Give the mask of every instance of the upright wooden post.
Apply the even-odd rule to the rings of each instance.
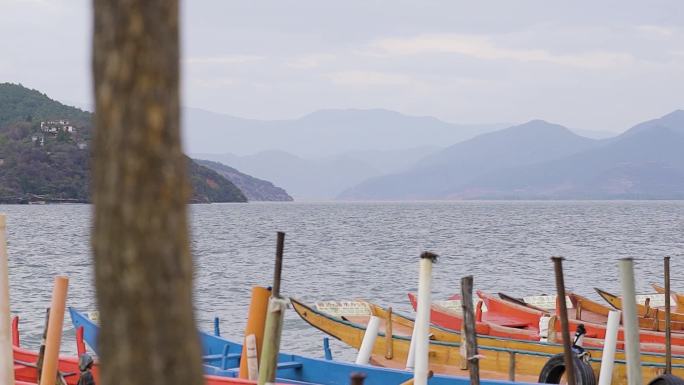
[[[468,370],[469,364],[468,366],[468,362],[467,345],[468,345],[465,331],[465,323],[461,321],[461,328],[460,333],[461,339],[461,343],[459,347],[459,355],[460,359],[459,364],[461,370]]]
[[[66,300],[68,285],[68,278],[63,276],[57,276],[55,280],[50,310],[44,361],[40,381],[40,385],[55,385],[58,373],[58,358],[60,349],[63,323],[66,304]]]
[[[363,339],[356,358],[355,364],[360,365],[365,365],[369,364],[378,334],[379,327],[380,323],[380,319],[375,316],[371,316],[366,328]]]
[[[220,321],[219,317],[214,317],[214,334],[215,336],[219,336],[221,335],[220,330]]]
[[[633,265],[633,261],[630,257],[620,260],[620,277],[622,289],[623,315],[625,351],[627,364],[627,377],[629,385],[641,385],[642,381],[640,361],[640,350],[639,331]]]
[[[274,282],[268,308],[265,327],[261,358],[259,365],[259,370],[258,385],[264,385],[275,383],[277,364],[284,312],[287,303],[280,296],[281,276],[285,234],[282,232],[278,232],[277,237],[276,258],[274,276]]]
[[[9,289],[9,281],[8,258],[6,239],[6,218],[4,214],[0,214],[0,380],[3,384],[14,385],[14,369],[12,343],[10,304]]]
[[[605,336],[600,369],[598,385],[610,385],[612,382],[613,371],[614,365],[618,331],[621,313],[620,311],[615,311],[611,310],[608,315],[606,332]]]
[[[467,359],[470,375],[471,385],[480,385],[478,352],[475,319],[473,305],[473,276],[466,276],[461,279],[461,302],[465,335],[467,354]]]
[[[19,324],[19,316],[14,316],[12,319],[12,345],[18,347],[20,347],[20,343]]]
[[[350,383],[350,385],[363,385],[366,376],[364,373],[356,372],[351,374]]]
[[[429,252],[423,252],[420,257],[420,265],[418,289],[418,299],[416,315],[416,319],[414,327],[415,349],[414,381],[416,385],[426,385],[427,383],[429,368],[429,334],[431,299],[432,264],[438,259],[437,255]]]
[[[566,303],[565,298],[566,298],[562,265],[563,257],[552,257],[555,273],[557,292],[557,305],[560,311],[562,337],[564,349],[565,369],[565,373],[568,385],[576,385],[574,366],[574,359],[571,347],[572,343],[570,338],[568,318]]]
[[[388,307],[386,316],[385,325],[386,349],[385,358],[389,360],[393,360],[393,336],[392,315],[392,311],[393,313],[392,307]]]
[[[672,370],[672,361],[671,338],[671,301],[670,278],[670,257],[666,256],[664,259],[664,269],[665,291],[665,336],[666,358],[666,363],[665,374],[671,374]]]
[[[252,290],[251,300],[248,315],[247,323],[244,334],[244,342],[240,363],[240,368],[239,377],[245,379],[256,380],[258,377],[251,378],[249,374],[250,373],[248,365],[247,352],[247,340],[248,336],[253,335],[256,341],[256,351],[257,363],[260,356],[264,337],[264,330],[268,308],[268,304],[271,293],[269,289],[255,285]],[[250,372],[256,373],[259,371],[255,369]]]

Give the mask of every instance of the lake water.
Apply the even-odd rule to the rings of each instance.
[[[264,203],[191,205],[195,279],[196,315],[200,329],[211,330],[213,316],[221,317],[222,334],[236,340],[241,339],[252,285],[271,285],[277,231],[286,231],[282,294],[311,302],[317,300],[362,298],[393,307],[396,311],[410,312],[406,292],[417,290],[418,255],[426,249],[441,255],[434,272],[433,295],[438,300],[460,290],[459,279],[466,275],[474,274],[475,288],[491,292],[504,291],[518,296],[555,292],[553,267],[549,257],[559,255],[567,258],[564,264],[567,289],[597,298],[593,286],[619,292],[617,259],[635,257],[638,291],[649,292],[649,283],[662,281],[662,256],[672,255],[673,289],[684,291],[684,283],[678,274],[684,267],[684,202],[444,202],[398,203]],[[34,347],[38,345],[55,275],[64,274],[70,277],[68,304],[82,310],[96,310],[89,246],[90,205],[48,205],[44,206],[0,206],[0,212],[7,213],[11,279],[12,311],[21,315],[22,344]],[[289,310],[286,318],[282,350],[322,357],[322,333],[310,327]],[[331,341],[334,357],[352,361],[355,353],[338,341]],[[75,352],[74,331],[67,316],[64,331],[64,351]]]

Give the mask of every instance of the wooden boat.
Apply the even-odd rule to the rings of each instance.
[[[373,349],[372,363],[385,367],[400,368],[405,367],[410,343],[410,337],[413,326],[413,320],[392,311],[391,318],[386,310],[378,306],[368,303],[369,314],[336,316],[311,308],[296,300],[291,299],[294,310],[310,325],[356,349],[360,347],[370,315],[374,315],[380,318],[381,322],[380,330]],[[479,352],[485,357],[479,361],[481,378],[508,378],[509,368],[513,365],[516,380],[537,381],[541,370],[550,358],[562,352],[562,346],[548,343],[487,336],[477,336]],[[460,333],[435,326],[430,326],[431,339],[429,350],[430,368],[437,373],[460,374],[468,373],[460,369],[461,360],[460,347],[461,338]],[[645,383],[662,373],[664,366],[664,354],[643,354],[642,359],[642,375]],[[627,383],[624,352],[617,352],[612,384],[622,385]],[[597,377],[600,366],[601,349],[588,349],[592,356],[590,363]],[[684,375],[684,357],[676,357],[673,361],[673,374]],[[391,319],[392,334],[390,339],[384,332],[387,319]]]
[[[660,308],[637,303],[637,312],[639,316],[658,319],[664,319],[664,310]],[[622,310],[622,300],[620,297],[597,288],[595,288],[598,294],[615,309]],[[678,313],[673,311],[671,314],[671,321],[676,322],[684,322],[684,313]],[[672,344],[675,344],[674,339]]]
[[[15,379],[17,383],[30,384],[36,384],[38,375],[37,365],[38,359],[38,353],[21,347],[19,335],[19,321],[18,317],[14,317],[12,321],[12,338],[14,361]],[[80,372],[78,366],[78,357],[59,356],[57,370],[61,374],[68,385],[75,385],[78,381]],[[93,368],[92,372],[96,379],[98,378],[98,368]]]
[[[583,296],[573,293],[568,293],[567,296],[572,306],[568,309],[570,318],[577,320],[602,324],[607,323],[607,318],[612,308]],[[638,319],[640,329],[665,332],[665,320],[662,319],[639,316]],[[503,293],[499,293],[499,297],[503,300],[521,305],[547,313],[555,315],[558,310],[541,309],[524,301],[524,299],[520,299],[507,295]],[[684,322],[674,321],[670,323],[673,332],[684,332]]]
[[[348,384],[351,373],[360,372],[366,375],[364,385],[379,385],[394,384],[398,385],[412,378],[413,374],[409,371],[378,367],[369,365],[359,365],[330,360],[317,359],[284,353],[280,353],[278,357],[278,364],[277,377],[279,381],[304,385],[311,384],[331,385]],[[239,371],[239,362],[242,349],[241,345],[230,341],[217,335],[200,332],[200,337],[203,348],[205,372],[224,377],[235,377]],[[69,309],[75,327],[83,327],[85,341],[97,352],[97,340],[98,326],[85,316],[73,309]],[[430,385],[470,385],[470,378],[436,375],[430,379]],[[498,381],[483,381],[481,385],[511,385]]]
[[[20,347],[18,335],[18,322],[14,320],[12,324],[13,336],[13,349],[15,365],[15,377],[17,385],[37,385],[37,369],[36,364],[38,360],[38,353]],[[80,373],[78,365],[79,358],[75,356],[59,356],[58,370],[62,375],[68,385],[77,385]],[[207,375],[205,377],[205,385],[255,385],[256,381],[249,381],[237,378],[230,378]],[[91,370],[95,379],[96,383],[99,383],[99,370],[97,362]]]
[[[671,291],[671,295],[675,300],[673,304],[673,309],[677,308],[678,312],[681,312],[681,309],[684,309],[684,295]],[[656,284],[651,284],[651,285],[657,293],[661,294],[665,294],[665,288],[660,286]]]
[[[478,291],[478,295],[484,302],[487,307],[489,312],[502,317],[510,317],[525,322],[527,327],[532,328],[538,328],[540,318],[544,312],[516,303],[500,299],[482,292]],[[585,319],[575,319],[576,309],[568,311],[570,318],[568,321],[571,331],[575,331],[578,325],[583,324],[587,332],[586,338],[604,339],[606,333],[605,316],[603,321],[600,320],[602,316],[592,313],[587,310],[584,311]],[[660,352],[664,351],[665,334],[661,332],[649,330],[641,330],[639,334],[642,351]],[[673,347],[678,346],[678,355],[684,345],[684,334],[678,333],[673,333],[671,338]],[[623,328],[619,328],[618,333],[618,341],[624,341],[624,333]],[[556,322],[555,330],[560,332],[560,322]]]
[[[588,320],[599,323],[606,323],[608,315],[612,308],[582,296],[571,293],[569,296],[574,306],[574,318],[580,320]],[[666,323],[664,319],[664,311],[654,313],[654,317],[639,316],[638,319],[640,329],[645,330],[651,330],[665,332]],[[673,332],[684,333],[684,322],[676,321],[671,321],[670,324]]]
[[[534,328],[528,327],[527,322],[521,322],[514,318],[504,318],[497,316],[493,316],[491,312],[482,312],[483,303],[479,301],[476,306],[476,334],[481,335],[536,341],[540,340],[538,329]],[[432,303],[430,318],[432,324],[455,331],[460,331],[462,327],[462,314],[459,312],[436,303]],[[409,292],[408,297],[415,311],[417,307],[417,297],[413,294]]]
[[[491,336],[526,340],[539,341],[539,321],[542,315],[551,313],[546,310],[532,307],[517,299],[513,301],[500,299],[479,291],[478,294],[487,308],[487,312],[476,311],[476,327],[478,334]],[[571,334],[575,331],[579,324],[584,324],[587,331],[584,342],[587,347],[602,347],[605,336],[605,324],[587,321],[590,314],[594,317],[593,321],[599,321],[596,315],[585,309],[581,320],[570,319],[569,321]],[[463,317],[458,313],[435,304],[431,305],[431,323],[455,331],[460,331]],[[664,341],[664,334],[646,331],[642,331],[641,352],[665,353],[665,347],[663,342],[658,342],[657,337]],[[560,322],[552,316],[549,326],[550,334],[549,338],[552,342],[555,334],[561,330]],[[684,355],[684,346],[678,346],[672,345],[673,353]],[[622,332],[619,332],[618,350],[623,348],[622,337]],[[415,295],[409,294],[409,298],[415,310],[416,304]],[[673,339],[678,336],[681,340],[684,335],[673,334]],[[570,310],[569,315],[573,316],[577,313]],[[482,306],[478,304],[478,309]],[[605,323],[605,319],[601,322]]]

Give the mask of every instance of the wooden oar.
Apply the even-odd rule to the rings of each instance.
[[[36,367],[37,371],[37,383],[40,383],[45,353],[46,340],[50,314],[50,308],[46,309],[45,323],[40,346],[38,356]]]

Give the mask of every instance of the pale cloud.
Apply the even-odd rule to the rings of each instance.
[[[192,65],[196,64],[203,65],[221,65],[242,64],[259,61],[264,59],[264,56],[250,55],[222,55],[220,56],[190,57],[185,60],[186,63]]]
[[[591,69],[609,69],[630,64],[635,60],[630,53],[616,52],[586,52],[570,54],[556,54],[544,49],[535,49],[513,48],[495,43],[493,38],[488,36],[472,35],[445,34],[443,35],[422,35],[409,38],[387,38],[374,41],[370,44],[371,54],[390,55],[454,54],[462,55],[484,60],[512,60],[522,62],[540,62]]]
[[[190,81],[192,85],[207,89],[216,89],[229,87],[237,85],[241,82],[239,79],[228,77],[213,77],[211,78],[196,78]]]
[[[641,25],[636,27],[636,30],[641,33],[647,35],[660,37],[667,38],[674,36],[678,31],[676,28],[667,26],[651,25]]]
[[[324,63],[334,60],[336,56],[331,54],[323,53],[313,53],[315,54],[310,54],[298,56],[290,59],[286,61],[286,66],[297,69],[310,69],[315,68],[320,66]]]
[[[404,74],[398,73],[374,71],[342,71],[328,74],[328,78],[336,85],[349,86],[395,86],[418,85],[421,83],[410,77]]]

